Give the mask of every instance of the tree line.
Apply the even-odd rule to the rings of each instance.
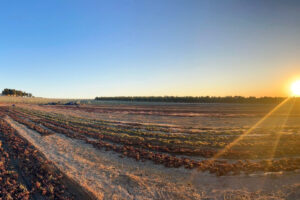
[[[19,90],[11,89],[6,89],[8,88],[4,89],[2,92],[2,95],[9,96],[14,96],[29,97],[33,97],[31,93],[27,93]]]
[[[257,103],[266,104],[275,103],[279,103],[286,99],[287,98],[281,97],[253,97],[231,96],[222,97],[204,96],[195,97],[187,96],[183,97],[171,96],[131,96],[133,97],[127,96],[122,96],[118,97],[96,97],[95,100],[102,101],[121,101],[142,102],[164,102],[185,103]]]

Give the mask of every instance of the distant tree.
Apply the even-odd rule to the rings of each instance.
[[[136,97],[132,96],[134,97],[96,97],[95,100],[108,101],[122,101],[143,102],[164,102],[185,103],[259,103],[263,104],[274,103],[278,103],[282,102],[285,98],[281,97],[259,97],[259,98],[251,96],[249,97],[235,96],[217,97],[205,96],[195,97],[187,96],[183,97],[171,96],[160,96]]]
[[[32,97],[32,94],[31,93],[27,93],[19,90],[11,89],[6,89],[8,88],[4,89],[2,92],[2,95],[9,96],[15,96],[28,97]]]

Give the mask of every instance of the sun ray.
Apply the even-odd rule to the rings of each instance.
[[[290,115],[290,113],[292,109],[294,106],[296,100],[297,99],[293,98],[289,108],[287,112],[286,118],[283,121],[280,125],[279,130],[278,128],[276,137],[275,142],[271,151],[270,157],[269,157],[268,161],[269,167],[271,166],[271,162],[275,155],[275,152],[277,148],[279,142],[282,134],[281,133],[281,132],[287,121]],[[262,182],[257,184],[260,184],[262,188],[263,186],[263,184],[264,186],[267,178],[265,175],[261,181]]]
[[[279,142],[282,135],[281,131],[282,131],[288,119],[292,109],[294,106],[296,100],[294,97],[291,104],[289,107],[286,117],[280,125],[279,130],[278,128],[277,133],[274,145],[270,155],[270,158],[268,159],[272,160],[274,158],[277,147]]]
[[[246,136],[249,134],[260,125],[269,117],[276,111],[290,100],[290,97],[287,98],[279,104],[273,109],[268,113],[261,119],[249,129],[241,135],[235,140],[226,146],[220,151],[212,157],[212,160],[218,159],[221,156],[234,146],[236,144],[240,141]]]

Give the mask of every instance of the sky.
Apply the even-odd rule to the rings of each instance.
[[[93,98],[97,96],[163,96],[167,95],[182,96],[224,96],[231,95],[254,96],[288,96],[290,83],[300,77],[300,1],[277,0],[238,0],[234,1],[228,0],[109,0],[105,1],[97,0],[13,0],[2,0],[0,4],[0,89],[9,88],[20,89],[40,97],[69,98]]]

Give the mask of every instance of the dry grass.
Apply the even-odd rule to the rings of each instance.
[[[51,102],[64,102],[73,101],[73,99],[62,99],[46,98],[36,97],[32,98],[24,97],[20,97],[4,96],[0,96],[0,103],[16,103],[33,104],[45,104]]]
[[[33,97],[34,98],[23,97],[5,96],[0,96],[0,104],[3,103],[8,103],[15,104],[13,103],[28,104],[46,104],[52,102],[62,103],[63,104],[71,101],[75,101],[80,103],[81,104],[93,104],[91,105],[98,104],[103,104],[103,102],[96,101],[91,99],[67,99],[51,98]]]

